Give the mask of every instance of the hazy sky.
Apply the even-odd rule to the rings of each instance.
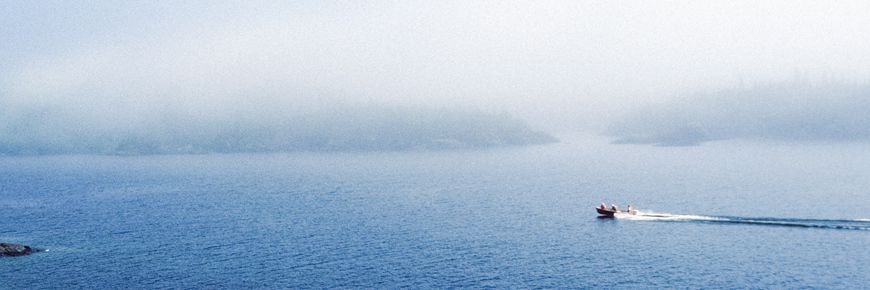
[[[14,107],[24,104],[63,103],[88,115],[114,110],[130,112],[170,109],[206,114],[223,112],[229,108],[277,108],[314,105],[321,103],[379,101],[402,104],[469,107],[510,112],[544,128],[596,124],[638,104],[665,99],[679,93],[790,79],[870,81],[870,1],[346,1],[62,1],[6,1],[0,5],[0,105]]]

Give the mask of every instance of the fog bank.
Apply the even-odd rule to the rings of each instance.
[[[242,102],[268,108],[272,102],[294,103],[323,98],[355,103],[373,101],[394,105],[471,108],[497,112],[506,111],[543,130],[597,129],[620,114],[641,104],[661,101],[676,93],[731,87],[737,84],[788,80],[796,69],[815,79],[830,75],[849,80],[870,81],[870,35],[865,31],[870,25],[870,4],[863,1],[745,1],[710,2],[588,1],[446,1],[424,2],[390,1],[185,1],[120,2],[96,0],[47,2],[12,2],[0,4],[0,95],[9,105],[21,101],[55,103],[68,101],[100,112],[112,109],[119,99],[146,107],[169,105],[174,110],[201,110],[193,107],[232,106]]]
[[[39,2],[11,1],[0,4],[0,110],[13,123],[2,126],[20,128],[65,128],[24,134],[62,139],[128,130],[151,130],[164,119],[178,121],[179,128],[199,128],[200,123],[220,123],[237,117],[261,124],[276,115],[315,115],[324,108],[375,104],[413,108],[457,108],[464,111],[505,112],[528,123],[531,128],[548,132],[597,131],[619,116],[645,104],[662,102],[683,93],[786,81],[797,71],[813,80],[835,79],[847,82],[870,81],[870,33],[870,3],[863,1],[758,1],[696,2],[604,1],[389,1],[167,1],[48,0]],[[37,116],[65,115],[59,126],[21,126],[19,115]]]

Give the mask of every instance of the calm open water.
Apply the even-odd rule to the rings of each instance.
[[[683,288],[726,289],[866,288],[870,280],[870,144],[834,143],[796,144],[741,141],[714,142],[695,147],[660,147],[637,145],[609,145],[605,138],[576,136],[554,145],[458,152],[222,154],[174,156],[82,156],[0,157],[0,240],[49,250],[24,257],[0,258],[0,289],[69,289],[132,288],[162,289],[233,288]],[[597,219],[593,207],[603,202],[624,207],[631,203],[643,215],[616,219]]]

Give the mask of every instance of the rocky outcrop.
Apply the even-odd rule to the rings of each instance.
[[[0,257],[14,257],[28,255],[34,252],[38,252],[41,251],[37,249],[33,249],[29,246],[17,244],[4,243],[0,243]]]

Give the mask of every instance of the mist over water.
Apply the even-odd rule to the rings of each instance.
[[[577,1],[246,1],[49,1],[0,3],[0,221],[0,242],[22,243],[51,251],[0,261],[0,286],[25,289],[92,288],[595,288],[600,287],[736,289],[755,288],[859,288],[868,286],[868,216],[870,116],[870,1],[729,1],[725,2]],[[642,215],[600,220],[590,208],[602,202],[634,205]]]

